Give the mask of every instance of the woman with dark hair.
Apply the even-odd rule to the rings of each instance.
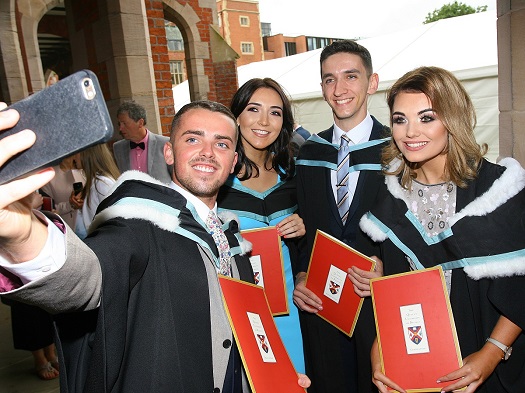
[[[297,308],[293,305],[294,272],[293,266],[296,256],[296,243],[305,233],[303,221],[296,212],[297,206],[295,183],[295,165],[290,143],[294,123],[290,101],[280,85],[270,78],[248,80],[234,95],[230,108],[237,119],[238,127],[240,133],[237,146],[238,160],[234,173],[221,189],[217,200],[219,211],[231,211],[239,216],[241,230],[258,228],[275,225],[283,240],[282,245],[287,293],[290,315],[274,317],[277,327],[297,372],[304,373],[304,362],[302,341]]]
[[[525,335],[521,332],[525,326],[525,315],[522,304],[525,297],[525,171],[515,159],[505,158],[497,165],[484,160],[486,146],[477,144],[474,135],[476,116],[474,107],[465,89],[451,72],[435,67],[420,67],[404,75],[388,90],[387,99],[391,114],[392,140],[382,153],[387,186],[377,205],[361,220],[361,228],[374,240],[380,243],[385,275],[427,268],[439,265],[443,268],[463,360],[463,367],[434,377],[443,384],[442,393],[466,388],[465,392],[525,392]],[[404,393],[402,388],[382,373],[376,342],[372,350],[373,380],[381,392],[388,392],[388,386]]]
[[[258,165],[245,152],[250,149],[251,139],[259,145],[255,147],[264,160],[263,169],[269,170],[273,169],[275,173],[278,173],[282,180],[288,180],[294,176],[295,167],[293,157],[290,153],[290,142],[293,131],[293,116],[290,101],[278,83],[270,78],[254,78],[244,84],[233,97],[230,108],[238,120],[240,135],[237,148],[239,156],[236,169],[236,173],[242,170],[242,174],[238,176],[240,180],[247,180],[251,178],[258,178],[260,174]],[[243,112],[260,113],[261,103],[252,103],[252,97],[257,92],[261,95],[265,92],[275,98],[281,102],[271,107],[273,111],[267,119],[256,117],[255,122],[270,122],[273,117],[282,126],[267,137],[268,132],[256,133],[244,128],[244,133],[239,119]],[[254,125],[249,123],[252,119],[245,116],[249,127]],[[252,137],[253,132],[257,138]]]

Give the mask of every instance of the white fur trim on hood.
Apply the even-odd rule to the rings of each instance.
[[[371,213],[366,213],[368,214],[363,215],[359,223],[360,228],[375,242],[383,242],[389,237],[367,216]]]
[[[97,214],[94,219],[89,228],[88,233],[92,232],[100,225],[108,220],[115,218],[134,219],[141,219],[150,222],[160,228],[174,233],[181,223],[178,217],[178,211],[163,204],[158,202],[148,200],[144,200],[140,198],[122,198],[118,203],[108,207]],[[162,205],[162,208],[157,208],[155,204]],[[145,201],[145,203],[140,203],[140,201]]]
[[[490,213],[516,195],[525,187],[525,171],[521,166],[518,161],[512,158],[504,158],[498,163],[507,168],[503,173],[484,194],[481,195],[456,214],[451,217],[449,223],[450,227],[464,217],[469,216],[483,216]]]
[[[238,222],[237,223],[238,227],[240,228],[240,221],[237,215],[234,213],[230,211],[221,211],[218,215],[222,222],[226,223],[232,221]]]
[[[134,219],[140,219],[145,220],[160,228],[174,233],[180,225],[180,220],[178,217],[178,210],[156,201],[139,198],[129,197],[121,199],[115,204],[106,208],[95,216],[89,228],[88,233],[92,232],[105,221],[115,218]],[[107,195],[110,195],[124,182],[130,180],[136,180],[166,187],[168,186],[147,174],[136,170],[131,170],[123,173],[117,180]],[[219,214],[220,219],[224,222],[236,221],[240,229],[240,221],[234,213],[228,211],[224,211]],[[252,250],[252,243],[236,234],[243,255]]]
[[[469,277],[475,280],[486,278],[509,277],[519,275],[525,275],[525,258],[520,258],[516,258],[487,263],[468,266],[464,267],[464,271]]]
[[[519,162],[512,158],[504,158],[498,163],[506,168],[500,177],[494,181],[488,190],[451,217],[449,221],[450,228],[464,217],[473,216],[483,216],[492,212],[522,191],[525,187],[525,171]],[[525,275],[525,257],[516,257],[487,263],[480,263],[464,267],[465,273],[474,280],[485,278],[508,277],[518,275]],[[384,241],[387,237],[376,224],[365,215],[360,222],[360,227],[376,242]],[[396,198],[405,201],[409,207],[406,195],[396,176],[391,175],[385,177],[385,182],[390,193]],[[401,161],[395,158],[390,166],[391,171],[397,169]]]
[[[471,202],[460,211],[453,215],[449,220],[449,225],[452,226],[458,221],[464,217],[469,216],[483,216],[494,211],[525,188],[525,169],[522,168],[519,162],[509,157],[502,160],[498,163],[506,168],[502,175],[496,180],[485,193],[481,195]],[[407,198],[403,188],[399,183],[397,176],[389,175],[385,177],[385,182],[389,191],[395,198],[403,200],[409,207]],[[391,170],[396,170],[400,163],[400,159],[394,159],[390,167]]]
[[[385,175],[385,183],[389,191],[395,198],[399,199],[406,201],[405,191],[401,185],[399,184],[398,177],[393,175]],[[401,165],[401,159],[396,158],[389,164],[389,171],[394,171]],[[408,203],[407,206],[408,208]]]
[[[163,183],[146,173],[136,170],[129,170],[122,173],[113,185],[109,191],[107,195],[111,195],[120,185],[126,181],[131,180],[143,181],[144,182],[151,183],[156,185],[167,186],[167,184]]]
[[[100,225],[104,222],[113,218],[136,219],[142,219],[150,222],[160,228],[174,233],[180,223],[176,209],[170,207],[155,201],[146,200],[139,198],[128,197],[120,200],[115,204],[98,213],[94,218],[88,230],[88,234],[94,231]],[[148,174],[135,170],[130,170],[123,173],[117,180],[111,188],[107,196],[111,195],[116,189],[126,181],[131,180],[135,180],[162,186],[167,188],[167,185],[159,181]],[[154,205],[158,204],[163,208],[157,209]]]

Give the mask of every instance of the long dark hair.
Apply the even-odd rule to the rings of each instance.
[[[288,180],[294,176],[295,168],[295,163],[290,143],[294,123],[292,109],[290,101],[280,84],[271,78],[253,78],[241,86],[237,91],[231,101],[230,108],[235,117],[238,118],[248,104],[255,91],[261,88],[269,88],[275,91],[280,97],[283,103],[283,125],[278,137],[267,149],[267,153],[272,156],[271,161],[271,168],[265,169],[274,169],[279,175],[282,180]],[[259,176],[259,170],[256,164],[249,159],[245,153],[241,137],[239,137],[237,144],[238,160],[235,169],[235,174],[238,174],[243,168],[243,172],[239,179],[246,180],[250,178]]]

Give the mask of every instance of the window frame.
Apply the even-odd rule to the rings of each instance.
[[[169,61],[170,69],[171,81],[173,86],[177,85],[183,82],[184,80],[184,72],[183,61],[179,60],[171,60]],[[174,72],[174,68],[175,64],[179,69]],[[178,78],[179,79],[181,80],[177,82]]]
[[[250,18],[247,16],[242,15],[240,16],[239,17],[239,23],[241,27],[250,27]],[[247,21],[246,22],[246,24],[243,24],[243,20]]]
[[[252,55],[254,54],[254,46],[253,42],[249,42],[241,41],[240,45],[241,49],[241,53],[243,54]],[[246,45],[250,47],[250,51],[244,51],[244,46]]]

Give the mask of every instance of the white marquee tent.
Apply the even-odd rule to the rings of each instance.
[[[442,20],[429,24],[403,31],[357,41],[371,52],[375,72],[379,74],[380,83],[378,92],[369,98],[369,111],[384,124],[388,124],[388,108],[385,101],[385,91],[398,78],[406,72],[419,66],[428,65],[437,66],[450,70],[461,80],[471,97],[476,108],[478,120],[476,131],[478,142],[486,142],[489,146],[488,159],[495,161],[498,155],[499,131],[497,41],[496,16],[494,10],[480,13]],[[238,68],[238,77],[239,85],[254,77],[270,77],[276,80],[284,87],[291,97],[294,105],[296,118],[304,127],[312,132],[317,132],[329,127],[333,121],[330,109],[323,100],[320,87],[319,57],[321,49],[283,58],[253,63]],[[173,88],[176,110],[189,101],[187,82]]]

